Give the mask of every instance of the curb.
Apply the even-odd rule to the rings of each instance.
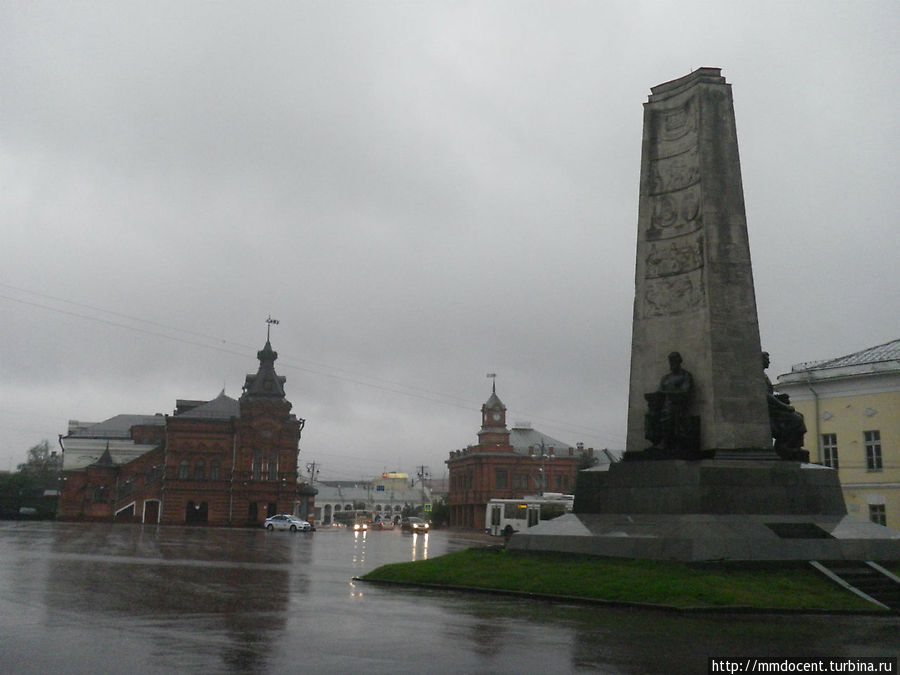
[[[354,576],[351,580],[379,585],[426,589],[430,590],[497,595],[550,602],[558,602],[616,608],[645,610],[670,613],[707,614],[758,614],[781,615],[824,615],[847,616],[897,616],[900,612],[878,610],[849,610],[760,608],[740,606],[711,607],[713,606],[681,607],[658,604],[608,600],[578,596],[572,596],[490,588],[370,579]]]

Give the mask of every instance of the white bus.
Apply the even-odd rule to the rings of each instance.
[[[491,499],[486,508],[486,533],[495,536],[508,536],[514,533],[533,527],[543,520],[548,520],[572,511],[574,496],[557,493],[544,493],[544,496],[529,496],[517,499]]]

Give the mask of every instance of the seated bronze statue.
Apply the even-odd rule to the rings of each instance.
[[[774,449],[779,452],[791,450],[798,450],[802,448],[805,434],[807,430],[803,415],[795,410],[790,404],[790,400],[788,394],[776,393],[772,384],[767,375],[764,374],[767,390],[767,401],[770,420],[771,433],[774,440]],[[763,370],[767,369],[770,364],[769,352],[762,352],[762,359]]]
[[[685,449],[694,450],[699,447],[699,418],[687,415],[694,391],[693,377],[690,372],[682,368],[682,358],[679,352],[671,352],[668,357],[670,370],[661,380],[658,391],[645,394],[648,405],[648,411],[645,416],[645,437],[653,443],[653,447],[672,451]]]

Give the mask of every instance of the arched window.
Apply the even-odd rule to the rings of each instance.
[[[278,452],[272,452],[269,457],[268,470],[268,480],[273,481],[277,480],[278,476]]]
[[[351,504],[346,504],[344,507],[344,511],[353,510],[353,505]]]
[[[209,476],[210,480],[220,480],[220,460],[215,459],[210,462],[210,474]]]
[[[253,456],[252,471],[252,476],[253,480],[262,480],[262,468],[263,460],[261,451],[255,451]]]
[[[336,504],[338,505],[335,505],[333,510],[336,512],[341,511],[342,508],[340,504]]]
[[[205,472],[205,463],[203,459],[199,459],[195,464],[194,471],[194,480],[205,480],[206,477]]]
[[[381,512],[382,510],[382,505],[378,504],[374,507],[377,512]]]
[[[185,480],[189,478],[189,473],[190,469],[188,460],[184,460],[179,464],[178,475],[178,479]]]

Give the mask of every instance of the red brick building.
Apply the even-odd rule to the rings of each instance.
[[[247,375],[240,400],[230,398],[223,392],[211,401],[178,400],[173,415],[120,415],[98,424],[70,423],[70,433],[59,440],[63,450],[63,480],[58,518],[68,520],[123,520],[147,523],[229,525],[253,525],[276,513],[297,513],[302,516],[312,512],[312,494],[298,485],[298,445],[304,421],[291,413],[292,404],[286,399],[284,389],[285,378],[275,373],[276,354],[268,341],[258,354],[259,368],[256,374]]]
[[[450,526],[481,530],[485,529],[485,514],[488,501],[493,498],[518,498],[545,492],[571,493],[574,489],[577,471],[593,462],[593,449],[584,449],[582,444],[570,447],[522,423],[508,430],[506,422],[506,407],[498,397],[494,385],[490,398],[482,407],[482,426],[478,433],[478,444],[459,450],[451,451],[448,461],[449,485]]]

